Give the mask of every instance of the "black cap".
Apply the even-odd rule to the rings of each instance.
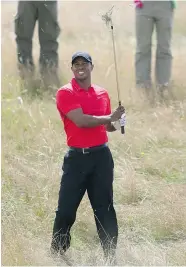
[[[72,59],[72,64],[76,58],[81,57],[83,58],[92,64],[92,59],[90,55],[88,53],[84,52],[77,52],[73,54]]]

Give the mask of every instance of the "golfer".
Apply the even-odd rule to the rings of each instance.
[[[111,110],[110,101],[107,91],[103,88],[91,83],[91,73],[94,68],[91,57],[88,53],[82,52],[77,52],[72,57],[72,65],[71,69],[74,75],[70,83],[59,89],[56,96],[56,102],[58,111],[63,122],[67,138],[68,151],[64,157],[63,168],[62,166],[63,173],[59,193],[58,206],[53,228],[53,236],[51,246],[52,253],[59,253],[62,255],[70,246],[71,237],[70,232],[71,228],[75,221],[78,207],[86,191],[86,189],[94,214],[98,234],[106,259],[115,259],[115,252],[117,244],[118,232],[117,218],[113,204],[113,174],[114,164],[111,152],[107,144],[108,141],[107,132],[112,132],[116,130],[114,126],[113,122],[118,122],[125,110],[123,106],[119,106],[112,114]]]

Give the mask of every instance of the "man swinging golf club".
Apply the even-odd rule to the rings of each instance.
[[[59,252],[62,255],[70,246],[70,230],[75,221],[77,209],[87,189],[88,195],[94,214],[97,230],[106,259],[114,261],[118,235],[118,228],[116,215],[113,203],[113,174],[114,164],[111,152],[107,144],[108,140],[107,133],[115,131],[114,122],[119,121],[125,110],[121,104],[113,113],[111,110],[109,95],[105,89],[91,83],[91,73],[94,68],[91,57],[88,53],[82,52],[77,52],[72,57],[72,65],[71,69],[74,75],[70,83],[59,89],[56,96],[56,102],[59,113],[63,122],[67,138],[67,144],[69,148],[64,158],[63,167],[63,173],[59,193],[58,206],[54,223],[51,250],[54,254]]]

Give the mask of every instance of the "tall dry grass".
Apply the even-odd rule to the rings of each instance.
[[[158,105],[151,107],[146,99],[134,88],[134,60],[135,46],[134,23],[134,11],[129,2],[115,2],[116,9],[114,18],[122,102],[126,105],[127,119],[126,133],[124,137],[119,133],[109,134],[110,145],[115,161],[114,199],[119,223],[119,241],[117,253],[118,265],[186,265],[186,122],[186,82],[185,77],[186,55],[186,34],[185,29],[186,19],[185,14],[186,2],[179,2],[175,15],[172,47],[174,56],[173,67],[173,75],[175,100],[166,105]],[[30,99],[27,93],[27,89],[18,78],[16,64],[16,49],[13,30],[13,15],[16,11],[16,3],[2,3],[2,265],[25,265],[46,266],[58,264],[49,255],[49,250],[52,228],[57,202],[61,171],[61,165],[66,148],[65,135],[52,96]],[[61,75],[63,79],[62,84],[72,77],[69,70],[71,54],[77,50],[86,50],[91,53],[95,63],[95,69],[93,75],[93,80],[107,88],[111,96],[113,108],[117,105],[117,100],[112,51],[111,36],[99,16],[111,7],[112,2],[59,2],[59,20],[62,29],[59,48]],[[86,195],[79,208],[76,222],[72,230],[72,245],[67,254],[71,258],[74,265],[105,265],[97,236],[93,215]],[[37,32],[35,32],[34,45],[34,57],[37,64],[39,50]],[[22,94],[22,88],[26,93]]]

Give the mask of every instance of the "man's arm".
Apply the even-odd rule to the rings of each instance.
[[[67,89],[63,90],[59,90],[56,97],[56,101],[57,107],[60,113],[64,115],[72,121],[80,128],[90,128],[102,125],[108,125],[115,121],[119,119],[124,111],[124,107],[119,107],[111,114],[110,112],[106,113],[108,115],[102,116],[95,116],[84,114],[82,109],[76,97],[73,93],[73,92]]]
[[[69,119],[75,123],[79,128],[90,128],[95,127],[100,125],[104,125],[111,124],[112,118],[112,116],[111,115],[101,116],[95,116],[84,114],[81,108],[77,108],[79,109],[76,109],[69,111],[66,115]]]

